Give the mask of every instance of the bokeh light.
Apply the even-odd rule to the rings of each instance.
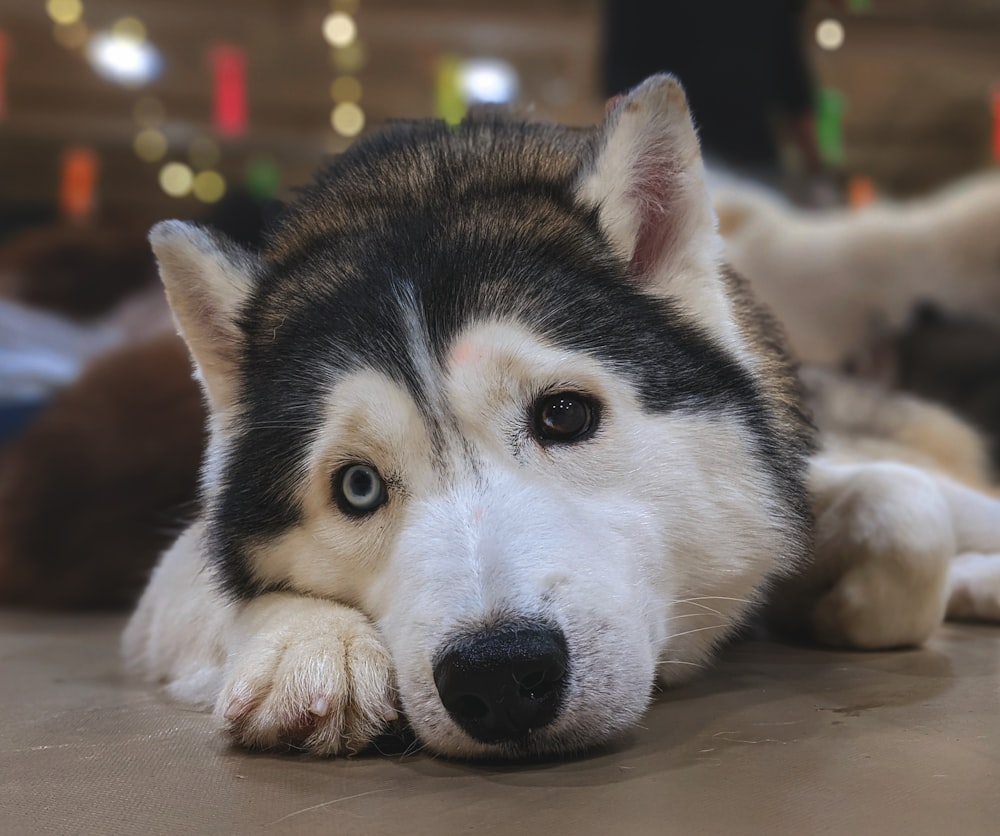
[[[348,47],[355,41],[357,33],[357,27],[352,17],[344,12],[338,11],[329,14],[325,17],[322,26],[323,37],[332,46],[340,48]]]
[[[366,50],[362,41],[358,40],[347,47],[331,50],[331,62],[338,71],[344,73],[355,73],[364,66],[366,58]]]
[[[168,145],[165,135],[155,128],[145,128],[137,133],[133,141],[133,148],[137,156],[144,161],[152,163],[161,160],[166,153]]]
[[[276,195],[280,187],[280,171],[274,161],[266,157],[259,157],[250,161],[246,172],[245,186],[252,196],[259,199],[270,199]]]
[[[102,32],[94,35],[87,44],[87,58],[98,74],[112,81],[125,85],[137,85],[147,83],[158,75],[161,67],[161,60],[158,52],[151,43],[107,32]]]
[[[203,202],[210,203],[218,201],[224,196],[226,189],[225,179],[219,172],[212,170],[204,170],[194,176],[191,188],[196,199]]]
[[[183,197],[190,193],[193,185],[194,176],[192,170],[188,165],[178,162],[170,162],[163,166],[159,173],[159,184],[163,191],[171,197]]]
[[[118,37],[138,41],[145,41],[147,33],[145,25],[136,17],[128,16],[118,20],[112,25],[111,30],[112,34]]]
[[[358,135],[364,127],[365,121],[364,112],[356,103],[344,102],[335,106],[331,114],[331,123],[335,131],[344,137],[353,137]]]
[[[81,0],[47,0],[46,5],[46,11],[48,15],[55,23],[67,26],[77,22],[81,19],[83,12],[83,5]]]
[[[815,31],[816,40],[819,46],[824,49],[830,51],[838,49],[842,46],[845,38],[845,33],[843,25],[839,21],[832,19],[825,19],[818,24]]]
[[[337,78],[331,83],[330,90],[331,98],[336,102],[346,102],[355,103],[359,102],[362,96],[362,86],[359,80],[353,76],[345,75]]]

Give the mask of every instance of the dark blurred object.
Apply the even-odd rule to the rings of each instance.
[[[27,400],[20,403],[0,404],[0,448],[9,439],[13,438],[26,428],[32,421],[45,407],[47,403],[41,400]]]
[[[144,343],[128,345],[100,357],[21,434],[15,443],[0,450],[0,602],[49,607],[120,607],[132,604],[146,580],[156,555],[169,544],[181,526],[179,509],[193,507],[197,486],[197,471],[202,452],[204,415],[200,395],[193,381],[187,350],[176,336],[169,334]]]
[[[987,435],[990,441],[995,468],[1000,469],[1000,327],[971,318],[948,315],[932,304],[922,304],[916,310],[907,326],[899,332],[881,334],[857,357],[848,363],[849,371],[948,406]]]
[[[90,319],[105,313],[128,296],[153,283],[156,277],[154,261],[143,230],[77,226],[67,224],[42,227],[22,231],[0,245],[0,296],[61,314],[73,319]]]
[[[262,241],[263,231],[273,219],[279,215],[282,209],[282,203],[274,199],[259,200],[243,189],[235,189],[227,192],[223,199],[214,205],[211,212],[203,219],[204,223],[212,227],[243,246],[253,249],[258,248]]]
[[[779,135],[783,130],[799,148],[808,169],[818,168],[819,158],[813,119],[813,83],[802,45],[801,20],[804,4],[801,0],[685,0],[653,3],[646,0],[610,0],[606,1],[605,91],[608,96],[619,94],[657,72],[669,71],[684,84],[707,158],[712,156],[745,173],[771,179],[779,173]]]

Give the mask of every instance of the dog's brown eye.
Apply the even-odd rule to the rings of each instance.
[[[571,442],[581,440],[590,436],[596,427],[596,406],[592,400],[577,393],[565,392],[545,396],[539,399],[535,405],[534,424],[536,437],[543,442]]]
[[[372,512],[385,503],[387,496],[384,482],[378,472],[372,467],[362,464],[355,464],[342,468],[334,478],[334,491],[338,505],[343,512],[353,516],[362,516]]]

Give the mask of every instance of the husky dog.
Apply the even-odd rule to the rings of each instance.
[[[673,684],[700,667],[773,586],[799,576],[812,550],[811,473],[853,490],[836,463],[809,472],[815,438],[779,328],[724,263],[695,133],[680,84],[659,75],[614,104],[603,127],[583,131],[480,115],[455,128],[432,122],[396,124],[359,142],[330,165],[279,222],[260,255],[247,252],[201,228],[174,222],[159,224],[151,237],[177,323],[193,355],[211,412],[201,516],[164,556],[125,634],[124,649],[130,666],[183,700],[212,704],[234,740],[254,748],[291,744],[322,755],[358,751],[401,712],[428,749],[455,757],[509,757],[578,751],[610,739],[642,715],[656,680]],[[881,627],[877,612],[855,637],[831,606],[829,638],[855,643],[920,641],[924,625]],[[828,578],[810,595],[830,598]],[[942,545],[942,562],[956,553],[952,543]],[[850,525],[844,509],[830,519]]]

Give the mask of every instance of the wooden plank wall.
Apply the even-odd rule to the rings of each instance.
[[[1000,80],[1000,0],[872,0],[870,13],[850,13],[847,0],[810,0],[806,36],[819,80],[845,92],[850,104],[845,118],[846,168],[873,177],[893,194],[913,194],[990,163],[988,91]],[[244,140],[224,142],[221,170],[233,184],[242,180],[249,159],[264,153],[280,165],[285,187],[304,181],[325,152],[339,147],[329,127],[329,84],[334,74],[319,27],[330,6],[327,0],[84,0],[86,21],[97,29],[128,13],[140,17],[165,55],[165,73],[147,89],[166,105],[170,158],[183,159],[193,138],[212,134],[210,77],[205,56],[212,43],[231,40],[248,48],[251,132]],[[602,109],[597,87],[600,33],[600,0],[360,0],[357,18],[368,59],[360,75],[369,126],[392,116],[419,117],[433,113],[435,60],[441,53],[494,56],[509,59],[521,72],[522,98],[538,116],[582,124],[598,118]],[[26,207],[47,212],[57,191],[59,154],[73,142],[94,146],[102,160],[101,211],[104,218],[150,221],[167,216],[194,216],[205,208],[191,198],[173,199],[160,192],[155,166],[139,161],[130,148],[136,129],[130,110],[139,94],[99,79],[78,54],[56,45],[42,0],[2,0],[0,26],[11,40],[13,53],[7,65],[8,116],[0,124],[0,213]],[[834,15],[847,27],[844,47],[834,52],[821,52],[810,34],[818,21]]]

